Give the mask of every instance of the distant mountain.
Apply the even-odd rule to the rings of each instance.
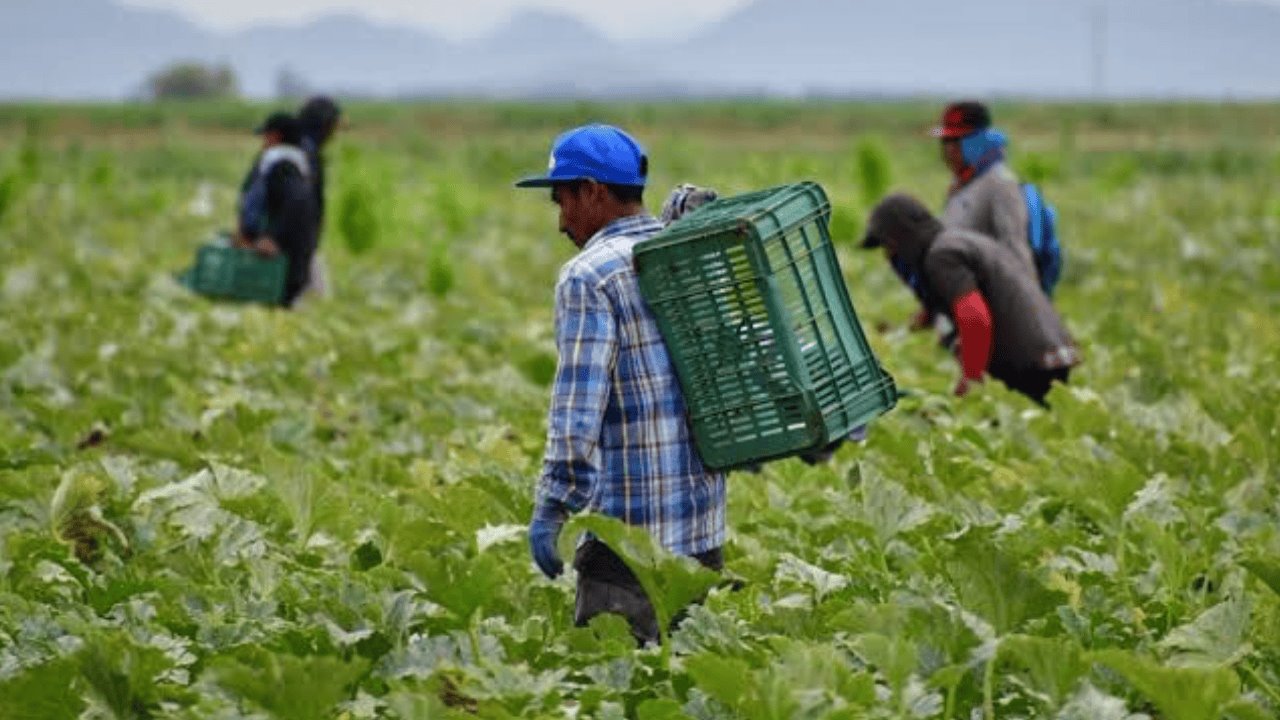
[[[990,0],[958,6],[953,0],[758,0],[696,38],[687,49],[698,51],[701,65],[717,69],[731,83],[760,85],[779,90],[797,87],[894,91],[1002,93],[1050,95],[1088,94],[1094,90],[1095,39],[1100,40],[1104,92],[1117,95],[1280,96],[1280,6],[1218,0],[1111,0],[1100,15],[1097,0]]]
[[[217,44],[211,36],[175,14],[121,7],[104,0],[2,0],[0,8],[0,97],[102,98],[124,96],[139,88],[146,76],[175,57],[217,57]]]
[[[306,81],[320,87],[351,90],[377,95],[395,94],[418,78],[426,77],[448,62],[456,50],[449,42],[418,29],[372,23],[356,16],[341,15],[328,17],[302,26],[264,26],[221,37],[219,41],[225,52],[215,57],[225,57],[234,65],[246,91],[254,95],[273,94],[275,80],[282,67],[288,67]]]
[[[455,43],[411,27],[376,23],[353,16],[332,16],[301,26],[263,26],[232,34],[204,30],[175,14],[119,6],[108,0],[1,0],[0,15],[0,97],[118,98],[138,95],[150,73],[177,59],[231,62],[249,95],[270,96],[280,69],[286,67],[317,88],[374,95],[457,94],[484,96],[605,96],[763,92],[773,94],[1007,94],[1053,96],[1088,95],[1098,88],[1113,96],[1280,97],[1280,5],[1232,0],[1110,0],[1099,15],[1098,0],[984,0],[959,10],[954,0],[757,0],[713,25],[693,32],[681,27],[669,41],[620,43],[605,38],[589,26],[564,14],[530,10],[517,13],[484,38]]]

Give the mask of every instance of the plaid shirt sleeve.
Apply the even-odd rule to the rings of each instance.
[[[601,471],[600,449],[603,421],[610,390],[610,379],[618,348],[616,320],[609,299],[587,279],[569,273],[557,286],[555,309],[556,340],[559,357],[548,420],[548,437],[543,470],[537,490],[538,506],[559,505],[572,512],[582,510],[590,501]]]

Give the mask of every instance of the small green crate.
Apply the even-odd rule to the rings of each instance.
[[[274,304],[279,304],[284,297],[287,262],[283,256],[265,258],[250,250],[231,246],[222,242],[210,242],[198,248],[194,266],[181,276],[181,281],[195,292],[213,298]]]
[[[635,247],[634,258],[642,294],[654,313],[683,388],[696,443],[706,466],[726,469],[820,449],[894,407],[898,397],[894,381],[876,359],[854,311],[829,235],[830,202],[819,184],[803,182],[712,202]]]

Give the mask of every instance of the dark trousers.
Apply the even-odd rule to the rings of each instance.
[[[575,624],[580,627],[585,626],[596,616],[605,613],[615,613],[627,618],[637,642],[641,644],[660,642],[660,635],[656,613],[641,584],[622,559],[605,544],[597,540],[587,540],[575,552],[574,566],[578,573],[575,609]],[[723,568],[723,555],[720,547],[692,557],[704,566],[717,571]]]
[[[1044,407],[1048,407],[1045,398],[1055,381],[1066,384],[1069,378],[1070,368],[1063,368],[1048,370],[1035,368],[1029,369],[1020,369],[993,367],[989,370],[991,375],[999,380],[1011,390],[1021,393]]]

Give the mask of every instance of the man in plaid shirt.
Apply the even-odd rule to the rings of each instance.
[[[565,132],[554,141],[548,174],[520,181],[516,186],[548,188],[560,211],[560,228],[581,251],[561,269],[555,296],[556,339],[559,359],[548,419],[548,439],[530,527],[531,552],[539,568],[551,579],[564,570],[555,544],[568,515],[587,509],[645,528],[671,552],[692,557],[715,570],[723,566],[721,548],[725,539],[725,476],[704,467],[694,445],[675,371],[652,314],[640,294],[632,259],[633,246],[661,231],[662,224],[645,211],[642,198],[649,165],[642,146],[620,129],[604,125],[589,125]],[[625,615],[640,642],[657,641],[659,634],[654,609],[627,565],[602,542],[588,538],[579,545],[573,562],[578,574],[575,622],[581,626],[600,613]]]

